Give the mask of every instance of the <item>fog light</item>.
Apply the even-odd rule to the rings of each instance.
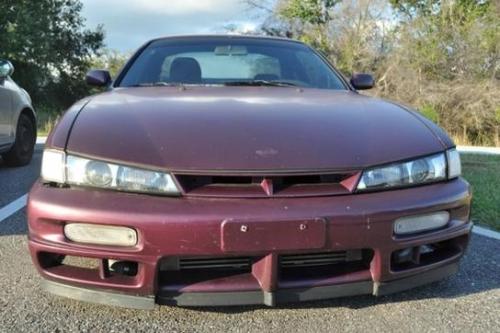
[[[449,212],[444,211],[434,213],[422,215],[412,216],[405,217],[397,219],[394,224],[394,233],[399,235],[403,235],[437,229],[445,226],[449,221]]]
[[[133,246],[137,244],[137,234],[134,229],[125,227],[118,226],[100,225],[80,223],[70,223],[65,225],[64,229],[64,233],[67,238],[73,242],[91,244],[121,246]]]
[[[393,261],[397,264],[412,262],[414,258],[414,253],[413,248],[408,248],[400,250],[399,250],[394,253],[393,257]]]
[[[137,275],[138,267],[138,266],[137,262],[125,261],[113,261],[113,263],[110,262],[110,270],[118,274],[129,276],[133,276]]]

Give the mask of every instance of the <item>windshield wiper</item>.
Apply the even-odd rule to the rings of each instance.
[[[182,84],[178,83],[160,82],[148,82],[146,83],[140,83],[128,86],[129,87],[149,87],[168,86],[172,86],[176,87],[178,86],[182,86]]]
[[[298,85],[290,82],[285,81],[281,81],[255,80],[250,80],[248,81],[232,81],[223,83],[226,86],[263,86],[286,87],[294,87]],[[160,86],[173,87],[177,87],[184,86],[184,83],[168,82],[158,81],[160,82],[152,82],[140,83],[127,86],[130,87],[156,87]]]
[[[235,81],[225,82],[224,85],[229,86],[266,86],[285,87],[291,87],[298,86],[295,84],[290,82],[284,81],[277,81],[257,80],[252,80],[248,81]]]

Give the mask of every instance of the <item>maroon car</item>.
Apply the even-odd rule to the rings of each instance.
[[[460,177],[460,159],[453,142],[440,128],[408,107],[359,94],[357,90],[373,87],[371,75],[357,74],[347,81],[323,57],[308,46],[293,40],[238,36],[193,36],[155,39],[140,48],[113,82],[106,71],[91,71],[87,77],[87,83],[108,88],[106,92],[80,100],[69,109],[48,138],[43,157],[41,178],[31,189],[28,206],[29,246],[33,261],[44,280],[43,285],[49,292],[82,300],[139,308],[152,308],[155,303],[191,306],[259,304],[272,306],[279,302],[304,301],[363,294],[382,295],[429,283],[453,275],[466,248],[472,224],[469,219],[471,198],[470,186]]]

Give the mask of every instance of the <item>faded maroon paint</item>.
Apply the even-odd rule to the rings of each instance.
[[[458,261],[463,253],[445,260],[419,268],[395,272],[390,270],[390,257],[393,250],[431,243],[470,234],[469,218],[471,194],[468,184],[461,179],[448,182],[413,188],[382,192],[329,197],[262,199],[201,199],[157,197],[108,191],[76,189],[52,188],[36,183],[30,193],[28,208],[29,230],[29,244],[34,263],[43,276],[57,281],[151,295],[157,291],[156,278],[159,260],[165,256],[228,255],[222,246],[221,233],[223,222],[229,218],[244,220],[251,216],[253,220],[268,221],[290,221],[309,220],[312,215],[326,219],[328,224],[324,249],[342,250],[368,248],[375,251],[370,270],[321,281],[304,279],[300,281],[284,283],[283,288],[292,285],[310,286],[350,282],[363,280],[388,281],[403,278]],[[108,258],[136,261],[140,264],[138,276],[131,280],[115,277],[104,279],[86,274],[69,273],[64,266],[47,270],[42,268],[38,260],[38,253],[43,251],[95,258]],[[139,244],[131,249],[83,245],[68,242],[63,235],[63,226],[66,221],[73,221],[114,225],[124,225],[136,228],[139,235]],[[199,283],[194,285],[179,285],[166,287],[184,291],[216,291],[262,289],[267,291],[277,289],[276,273],[276,258],[267,257],[264,261],[254,268],[253,275],[255,279],[236,277],[232,280]],[[395,239],[392,230],[394,220],[402,216],[431,212],[448,209],[452,217],[448,228],[419,235]],[[276,251],[264,250],[257,246],[249,251],[230,253],[236,255],[260,255],[267,256],[279,253],[298,253],[310,250],[305,243],[292,251]],[[284,239],[298,232],[292,228],[288,230],[268,231]]]
[[[439,127],[415,112],[393,103],[360,95],[350,90],[342,91],[280,87],[171,87],[117,88],[81,101],[71,107],[48,138],[46,147],[107,160],[189,174],[215,175],[265,172],[265,176],[297,174],[317,174],[329,170],[351,173],[355,176],[306,198],[308,186],[300,187],[304,197],[253,198],[253,193],[223,198],[215,192],[196,193],[213,197],[163,197],[75,187],[57,187],[36,182],[28,198],[29,246],[34,264],[44,277],[60,282],[139,295],[157,295],[159,290],[182,292],[263,290],[270,293],[285,288],[304,288],[364,281],[384,282],[395,281],[458,262],[465,250],[471,227],[469,220],[471,195],[469,185],[461,178],[418,187],[362,194],[352,193],[364,168],[418,157],[444,151],[455,145]],[[369,268],[324,278],[303,276],[292,279],[280,279],[278,255],[328,251],[341,251],[367,249],[374,254]],[[163,284],[159,266],[163,258],[188,256],[251,256],[257,259],[250,272],[192,283],[181,280]],[[63,228],[68,221],[127,226],[138,231],[138,244],[130,248],[76,244],[65,239]],[[459,251],[439,261],[415,268],[391,271],[391,254],[398,250],[452,239],[458,243]],[[73,256],[138,262],[138,274],[133,277],[103,274],[102,263],[99,273],[75,267],[43,263],[40,256],[45,252]],[[441,211],[450,211],[451,222],[443,229],[397,238],[393,233],[393,221],[403,216]],[[268,179],[262,185],[268,196],[273,190]]]
[[[54,128],[50,133],[46,141],[46,147],[58,149],[65,149],[68,138],[73,124],[78,114],[84,106],[88,103],[89,99],[87,98],[81,100],[77,102],[66,111],[64,115]]]
[[[239,253],[252,252],[256,246],[262,251],[266,251],[270,252],[291,250],[304,248],[309,249],[321,249],[325,247],[326,243],[326,221],[320,218],[314,219],[302,219],[295,221],[288,218],[282,221],[271,218],[266,220],[260,219],[254,220],[249,217],[244,220],[237,220],[233,219],[225,220],[221,225],[221,247],[224,251],[229,253],[234,252]],[[285,233],[288,237],[276,237],[276,235],[284,235]],[[269,230],[273,230],[272,234]]]
[[[253,265],[252,270],[252,274],[257,280],[262,290],[268,292],[275,291],[278,287],[278,278],[277,280],[278,272],[278,255],[275,253],[270,253],[261,259]]]
[[[77,117],[69,136],[67,151],[127,163],[172,170],[283,170],[354,169],[401,160],[442,151],[449,145],[441,142],[431,129],[413,114],[394,104],[361,95],[347,90],[343,91],[273,87],[190,87],[183,89],[172,87],[151,88],[120,88],[94,97],[83,109]]]

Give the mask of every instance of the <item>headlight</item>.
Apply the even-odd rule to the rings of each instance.
[[[42,177],[45,181],[109,189],[132,192],[152,193],[156,194],[179,195],[180,193],[171,175],[167,173],[159,172],[105,162],[69,155],[65,156],[63,152],[50,150],[46,150],[43,155],[42,168]]]
[[[402,163],[394,164],[376,168],[365,170],[362,175],[357,190],[368,190],[407,186],[438,181],[446,179],[446,158],[444,153],[439,154]]]

